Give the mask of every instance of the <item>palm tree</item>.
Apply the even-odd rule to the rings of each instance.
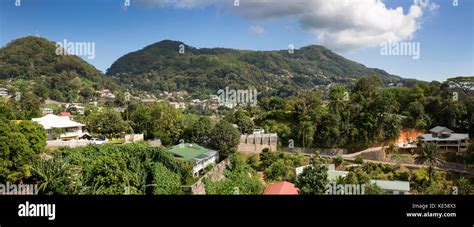
[[[313,123],[309,121],[305,120],[304,120],[300,122],[297,128],[298,130],[298,135],[301,140],[302,144],[303,147],[306,148],[311,147],[311,146],[313,142],[313,138],[315,131],[315,127]]]
[[[334,113],[338,114],[342,112],[344,110],[346,102],[348,101],[348,93],[345,87],[341,85],[339,85],[332,87],[332,88],[329,95],[329,110]]]
[[[432,143],[427,143],[422,145],[422,153],[415,158],[415,163],[420,165],[427,164],[428,164],[429,168],[428,167],[429,177],[429,182],[431,182],[432,175],[433,171],[433,166],[437,165],[443,162],[438,156],[438,150],[436,144]]]
[[[38,178],[39,184],[38,193],[43,194],[74,194],[81,185],[81,179],[80,174],[81,170],[79,167],[68,164],[65,160],[57,158],[50,160],[39,160],[34,162],[32,166],[33,175]]]
[[[458,193],[463,195],[467,195],[471,193],[472,187],[470,183],[469,179],[467,179],[463,177],[461,177],[461,178],[457,180],[456,185],[457,186],[459,191]]]

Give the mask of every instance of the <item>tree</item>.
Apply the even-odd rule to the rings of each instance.
[[[234,114],[234,123],[237,124],[242,134],[243,133],[252,133],[254,129],[254,123],[252,119],[243,111],[241,110],[237,110]]]
[[[10,181],[11,182],[15,182],[20,179],[29,177],[31,175],[30,168],[31,163],[35,158],[35,152],[30,148],[30,144],[27,139],[25,135],[21,133],[14,123],[8,121],[4,121],[0,120],[0,128],[3,130],[0,130],[0,182]]]
[[[131,125],[135,133],[143,133],[145,138],[148,139],[153,139],[152,129],[154,124],[153,120],[151,113],[151,108],[147,106],[143,105],[139,105],[134,111],[133,109],[130,116],[131,124]]]
[[[237,147],[240,142],[240,132],[231,124],[225,121],[221,121],[217,124],[216,124],[211,132],[211,139],[210,143],[211,147],[219,151],[221,155],[226,156],[236,151]]]
[[[365,76],[361,78],[360,78],[356,84],[354,90],[354,92],[361,92],[365,94],[368,94],[373,93],[379,89],[382,84],[382,80],[377,76]]]
[[[88,116],[86,117],[86,121],[88,126],[92,133],[103,134],[107,135],[109,137],[113,137],[121,134],[125,132],[129,132],[130,128],[127,122],[124,121],[119,113],[111,110],[105,109],[105,110],[93,112]]]
[[[458,77],[454,78],[449,78],[447,81],[449,84],[454,86],[462,90],[466,95],[470,96],[474,87],[474,77]]]
[[[340,128],[342,125],[340,116],[333,113],[329,113],[322,116],[321,120],[318,126],[318,133],[314,136],[316,136],[316,141],[321,147],[328,148],[337,147],[344,144],[346,142],[344,137]]]
[[[243,160],[242,156],[238,153],[234,153],[229,156],[231,161],[231,165],[224,172],[225,178],[220,181],[214,182],[209,179],[205,178],[204,181],[205,186],[206,194],[216,194],[223,195],[242,194],[259,195],[263,192],[264,187],[256,172]]]
[[[9,104],[14,108],[17,114],[16,119],[29,120],[40,116],[40,108],[41,102],[36,95],[35,95],[31,93],[25,93],[27,94],[22,94],[19,101],[13,100],[9,100]]]
[[[344,110],[346,102],[349,101],[348,98],[348,92],[344,85],[337,85],[332,87],[331,88],[329,96],[329,110],[333,113],[338,114]]]
[[[422,153],[418,156],[415,159],[415,163],[418,164],[422,165],[427,163],[429,165],[428,169],[429,181],[430,183],[433,175],[433,166],[434,166],[443,162],[442,161],[438,156],[438,149],[435,143],[424,143],[422,147]]]
[[[377,184],[373,183],[370,183],[365,185],[365,194],[370,195],[377,195],[384,194],[384,192]]]
[[[33,163],[32,168],[33,175],[38,179],[35,180],[40,181],[38,191],[39,194],[57,195],[66,195],[77,194],[82,186],[82,181],[80,173],[82,168],[69,164],[66,160],[59,158],[54,158],[50,160],[38,160]]]
[[[306,195],[312,195],[321,194],[325,193],[327,184],[329,183],[327,172],[328,171],[327,167],[323,164],[319,155],[317,155],[312,157],[311,162],[311,166],[304,168],[303,172],[297,177],[296,181],[296,185],[299,189],[299,194]]]
[[[301,145],[306,148],[311,147],[312,143],[313,143],[313,139],[315,131],[315,127],[313,123],[310,121],[300,121],[297,128],[297,135],[301,142]]]
[[[66,133],[66,132],[65,128],[53,128],[52,131],[52,136],[56,139],[60,138],[61,136],[62,135]]]
[[[83,99],[85,102],[92,101],[93,95],[94,97],[94,93],[93,89],[92,89],[88,87],[87,87],[80,90],[79,95],[83,97]]]
[[[107,156],[103,156],[92,161],[92,168],[89,173],[90,175],[86,177],[86,184],[91,186],[91,190],[89,193],[93,194],[102,195],[117,195],[124,194],[129,187],[130,189],[130,181],[132,173],[128,171],[126,163],[124,159],[117,154],[114,154],[109,157]]]
[[[46,141],[47,135],[43,127],[39,124],[35,122],[29,121],[21,121],[19,125],[18,124],[19,130],[25,136],[28,141],[30,145],[28,146],[37,154],[38,154],[43,151],[46,146]]]
[[[144,133],[147,139],[160,139],[164,146],[177,143],[182,137],[182,112],[165,102],[161,102],[150,105],[139,105],[131,114],[130,119],[132,122],[132,127],[136,133]]]
[[[294,171],[294,168],[285,164],[284,160],[279,160],[269,166],[264,172],[264,176],[267,181],[286,181],[290,180]]]
[[[455,183],[455,184],[458,189],[458,194],[467,195],[469,195],[471,192],[473,188],[470,183],[469,179],[467,179],[463,177],[460,177]]]
[[[184,134],[186,141],[188,141],[206,146],[208,145],[210,141],[211,131],[213,126],[211,120],[207,117],[200,117],[198,120],[193,123],[192,123],[190,127],[185,129]]]
[[[428,126],[426,121],[425,110],[423,104],[418,101],[414,101],[416,102],[411,102],[408,107],[409,116],[411,121],[412,121],[412,125],[416,128],[421,129],[425,128]]]
[[[350,171],[348,174],[344,179],[344,183],[347,184],[357,184],[362,185],[371,183],[370,182],[370,178],[366,172],[359,168],[354,171]]]

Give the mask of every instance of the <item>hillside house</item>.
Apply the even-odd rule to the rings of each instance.
[[[78,122],[72,120],[67,116],[57,116],[52,114],[48,114],[40,118],[33,118],[32,121],[36,122],[42,125],[45,130],[46,130],[48,135],[47,139],[50,140],[58,139],[66,141],[73,140],[77,140],[81,137],[88,133],[82,132],[85,125]]]
[[[421,143],[434,143],[441,151],[448,152],[466,152],[469,145],[469,134],[455,133],[451,130],[445,127],[440,126],[436,126],[430,130],[430,134],[423,134],[417,138]]]
[[[218,151],[212,150],[198,145],[194,143],[182,143],[184,144],[179,144],[172,147],[168,149],[168,152],[172,153],[175,157],[181,160],[193,163],[193,168],[192,172],[193,176],[198,176],[200,172],[204,170],[206,166],[217,163],[219,160],[219,155]]]

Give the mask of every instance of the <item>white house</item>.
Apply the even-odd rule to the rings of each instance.
[[[88,133],[83,133],[83,128],[85,125],[78,122],[72,121],[69,117],[65,116],[57,116],[52,114],[48,114],[40,118],[33,118],[32,121],[36,122],[42,125],[47,132],[48,136],[48,140],[53,140],[57,137],[56,133],[60,132],[59,138],[66,141],[69,140],[77,140],[84,135]]]

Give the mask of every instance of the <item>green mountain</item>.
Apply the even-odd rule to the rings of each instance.
[[[345,58],[322,46],[313,45],[297,49],[291,54],[288,50],[272,51],[254,51],[219,48],[204,48],[198,49],[177,41],[165,40],[146,47],[141,50],[127,54],[121,57],[108,69],[107,74],[122,84],[127,84],[145,91],[163,91],[186,90],[194,94],[215,94],[217,90],[227,87],[236,89],[253,87],[258,89],[260,93],[284,96],[292,95],[304,90],[310,90],[334,83],[342,83],[352,88],[358,78],[368,75],[378,75],[386,84],[399,82],[403,79],[379,69],[368,68],[363,65]]]
[[[105,76],[93,66],[84,61],[79,57],[72,55],[60,55],[56,54],[56,43],[43,38],[29,36],[24,38],[16,39],[9,43],[4,47],[0,49],[0,85],[10,87],[15,90],[32,91],[37,95],[45,99],[50,98],[59,101],[76,101],[81,95],[83,99],[90,99],[94,90],[107,87],[112,89],[117,87],[114,82]]]

